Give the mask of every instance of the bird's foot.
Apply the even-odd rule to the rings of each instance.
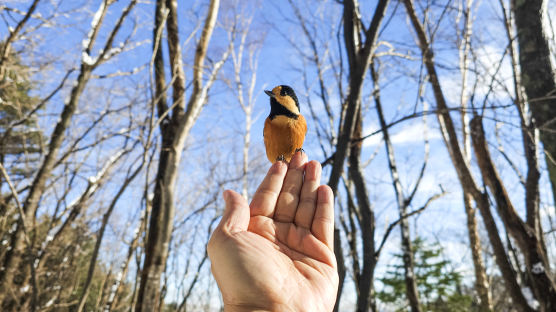
[[[302,148],[297,148],[295,151],[296,154],[298,152],[305,153],[304,149]]]
[[[276,161],[283,161],[285,162],[286,160],[284,155],[282,154],[283,155],[279,155],[276,159]]]

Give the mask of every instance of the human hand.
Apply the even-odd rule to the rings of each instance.
[[[288,165],[280,160],[272,165],[265,178],[254,195],[250,205],[238,193],[228,190],[223,193],[226,204],[222,219],[212,235],[207,248],[212,265],[211,269],[222,294],[225,311],[333,311],[338,285],[337,265],[333,250],[334,211],[333,206],[334,200],[332,190],[327,185],[320,185],[321,169],[320,163],[313,161],[307,163],[306,153],[297,152]]]

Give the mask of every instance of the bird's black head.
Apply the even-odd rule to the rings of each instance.
[[[284,85],[279,85],[272,89],[272,91],[265,90],[265,93],[270,96],[271,111],[269,116],[271,120],[278,115],[284,115],[291,118],[297,119],[300,113],[299,104],[298,99],[294,91],[290,86]]]

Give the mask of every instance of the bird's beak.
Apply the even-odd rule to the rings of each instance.
[[[272,98],[276,97],[275,96],[272,91],[267,90],[263,91],[269,96]]]

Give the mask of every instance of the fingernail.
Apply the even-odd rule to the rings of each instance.
[[[281,167],[283,162],[281,161],[277,161],[272,165],[271,170],[275,170],[278,171]]]
[[[305,173],[306,174],[306,178],[314,180],[318,179],[317,178],[317,169],[310,161],[307,165]]]
[[[228,190],[225,190],[223,193],[223,198],[227,203],[227,201],[229,197]]]

